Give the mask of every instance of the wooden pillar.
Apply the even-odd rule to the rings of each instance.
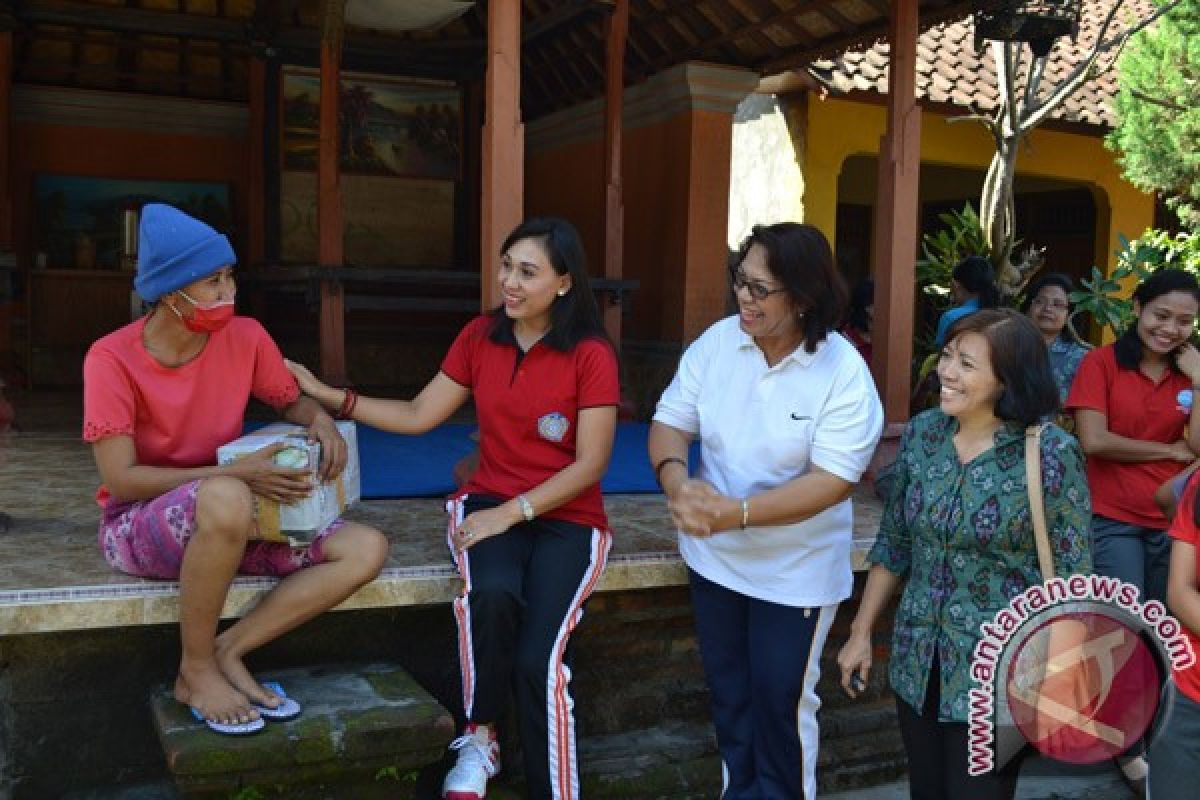
[[[0,31],[0,251],[11,251],[14,245],[13,238],[13,188],[11,184],[11,125],[12,109],[11,98],[13,63],[13,34],[11,30]]]
[[[325,0],[320,59],[319,138],[317,181],[318,263],[323,268],[338,268],[344,265],[344,229],[339,157],[338,127],[339,115],[340,62],[342,53],[344,0]],[[321,371],[326,382],[336,385],[344,384],[346,380],[344,337],[344,300],[340,280],[324,279],[321,284],[320,323],[320,353]]]
[[[485,80],[485,115],[482,150],[481,257],[481,305],[485,310],[500,303],[496,266],[502,241],[522,219],[524,186],[524,127],[520,120],[520,0],[491,0],[488,4],[488,28],[487,37],[488,57]]]
[[[622,192],[622,116],[624,97],[624,59],[629,19],[629,0],[616,0],[616,4],[606,23],[606,46],[607,50],[605,124],[605,210],[604,275],[610,279],[621,279],[623,272],[624,212]],[[607,298],[603,302],[603,313],[605,328],[612,342],[619,348],[621,340],[621,320],[622,308],[620,302]]]
[[[260,53],[252,53],[249,60],[248,89],[247,168],[248,196],[247,203],[246,262],[253,267],[261,266],[265,260],[265,237],[266,229],[265,200],[266,190],[265,171],[266,153],[265,142],[267,109],[266,102],[266,86],[267,74],[266,61]]]
[[[920,109],[916,102],[916,48],[918,36],[918,0],[896,0],[890,4],[890,51],[887,128],[880,147],[873,272],[875,283],[875,310],[872,370],[884,404],[886,423],[891,427],[907,422],[910,408],[910,367],[912,355],[915,272],[918,230],[918,185],[920,161]]]

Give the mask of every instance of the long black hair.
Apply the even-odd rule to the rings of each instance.
[[[965,258],[956,265],[952,272],[952,278],[960,284],[969,292],[977,296],[980,309],[996,308],[999,304],[999,291],[996,284],[995,271],[990,261],[982,256],[974,255]]]
[[[551,348],[564,352],[572,350],[580,341],[589,338],[597,338],[608,341],[599,311],[590,287],[586,258],[578,232],[570,222],[556,217],[532,217],[519,224],[505,239],[501,248],[502,255],[520,240],[533,239],[540,244],[557,275],[570,275],[571,287],[564,295],[555,297],[550,310],[550,327],[541,341]],[[506,314],[502,305],[491,311],[492,323],[489,335],[490,340],[499,343],[516,345],[512,319]]]
[[[1141,282],[1133,294],[1133,298],[1143,310],[1151,302],[1163,295],[1176,291],[1184,292],[1190,294],[1200,303],[1200,285],[1192,274],[1179,269],[1160,269]],[[1131,370],[1137,369],[1142,359],[1144,346],[1137,332],[1138,323],[1136,317],[1126,330],[1114,343],[1114,356],[1119,367]],[[1168,363],[1172,369],[1178,369],[1173,353]]]

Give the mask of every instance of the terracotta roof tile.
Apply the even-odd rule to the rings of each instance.
[[[923,33],[918,42],[918,92],[928,100],[988,111],[996,108],[999,98],[993,64],[987,48],[977,54],[974,48],[974,27],[971,18],[933,27]],[[886,93],[889,46],[883,41],[866,50],[846,53],[836,59],[813,62],[813,70],[839,91],[863,90]],[[1104,19],[1117,0],[1083,0],[1083,9],[1078,37],[1074,42],[1067,38],[1059,39],[1046,65],[1042,85],[1044,89],[1055,84],[1069,73],[1095,42]],[[1114,121],[1110,104],[1118,86],[1115,67],[1086,83],[1052,114],[1052,118],[1110,127]],[[1155,8],[1151,0],[1128,0],[1113,22],[1109,35],[1128,26],[1130,17],[1142,18]]]

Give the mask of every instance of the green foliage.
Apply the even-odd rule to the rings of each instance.
[[[919,290],[918,299],[920,307],[914,332],[913,381],[920,381],[924,376],[922,367],[936,348],[933,342],[938,317],[950,304],[950,286],[952,270],[961,260],[970,255],[988,256],[989,250],[978,215],[971,204],[967,202],[961,211],[951,211],[938,216],[945,227],[933,234],[924,234],[921,243],[922,257],[916,261],[916,282]]]
[[[230,800],[265,800],[265,796],[260,789],[254,786],[245,786],[230,795]]]
[[[1093,267],[1091,275],[1081,280],[1081,289],[1072,293],[1070,298],[1073,308],[1071,322],[1078,314],[1089,313],[1099,325],[1108,327],[1116,334],[1123,332],[1133,319],[1132,300],[1125,285],[1131,278],[1136,284],[1161,268],[1183,269],[1200,277],[1200,233],[1183,233],[1173,236],[1165,231],[1151,229],[1132,242],[1120,236],[1121,248],[1117,253],[1118,261],[1112,273],[1106,277],[1098,267]]]
[[[967,202],[961,211],[951,211],[938,216],[945,227],[934,234],[927,234],[922,237],[921,246],[922,257],[916,263],[916,281],[923,295],[941,309],[948,306],[950,281],[953,268],[964,258],[971,255],[989,256],[989,250],[978,215],[971,204]]]
[[[374,781],[386,781],[410,783],[415,783],[419,776],[419,771],[415,769],[402,773],[397,765],[389,765],[379,769],[374,776]]]
[[[1200,231],[1200,0],[1182,0],[1178,6],[1151,26],[1131,38],[1119,62],[1119,90],[1114,103],[1118,123],[1107,139],[1108,146],[1118,152],[1118,159],[1128,180],[1140,189],[1163,193],[1186,227]]]

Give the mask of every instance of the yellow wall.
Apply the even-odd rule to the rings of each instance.
[[[1154,223],[1154,199],[1123,180],[1112,153],[1104,148],[1101,138],[1036,128],[1027,138],[1016,164],[1020,174],[1069,180],[1089,184],[1096,198],[1098,251],[1105,253],[1105,270],[1112,270],[1119,233],[1133,239]],[[805,189],[803,203],[806,220],[822,229],[834,242],[839,173],[846,158],[853,155],[877,155],[886,122],[886,109],[882,106],[835,98],[823,100],[812,97],[809,102],[804,165]],[[950,124],[943,115],[923,111],[921,123],[921,160],[926,163],[986,169],[994,151],[992,140],[979,124],[964,122]]]

